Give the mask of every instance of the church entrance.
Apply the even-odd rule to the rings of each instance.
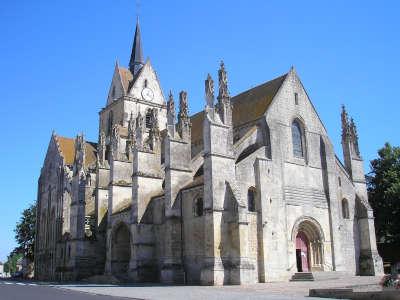
[[[303,232],[299,232],[296,237],[296,258],[297,268],[298,272],[308,272],[309,270],[309,256],[308,245],[309,243],[307,237]]]
[[[128,277],[129,263],[131,256],[131,246],[130,248],[131,241],[130,234],[128,226],[124,224],[120,224],[116,229],[113,234],[112,239],[112,245],[111,258],[112,256],[111,266],[113,275],[120,279],[126,280]]]
[[[298,272],[302,272],[323,271],[324,267],[323,260],[323,235],[322,230],[319,225],[315,220],[303,220],[304,221],[299,222],[297,226],[294,227],[295,241],[294,239],[296,254],[296,264]]]

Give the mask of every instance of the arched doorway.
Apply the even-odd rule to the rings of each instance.
[[[130,234],[128,226],[122,223],[114,230],[112,238],[112,249],[111,253],[112,259],[111,264],[112,272],[116,277],[121,278],[126,278],[129,267],[129,263],[131,256],[131,249],[130,245],[131,243],[130,238]]]
[[[296,237],[296,260],[297,268],[298,272],[308,272],[309,270],[309,251],[308,247],[309,243],[307,236],[303,232],[299,231]]]
[[[318,222],[311,218],[303,218],[297,221],[293,231],[294,243],[296,254],[296,259],[297,271],[300,272],[323,271],[323,260],[324,262],[323,244],[324,238],[322,230]]]

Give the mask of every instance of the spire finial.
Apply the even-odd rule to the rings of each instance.
[[[219,87],[219,92],[218,99],[220,100],[225,99],[229,97],[228,84],[227,80],[227,76],[224,63],[221,59],[220,68],[218,71]]]
[[[141,35],[139,21],[139,15],[137,15],[136,29],[133,43],[131,55],[129,64],[129,68],[132,74],[134,75],[143,67],[144,63],[143,52],[142,48]]]
[[[140,7],[140,0],[136,0],[136,10],[137,24],[139,23]]]

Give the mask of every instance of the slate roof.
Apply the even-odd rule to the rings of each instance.
[[[236,127],[258,119],[265,113],[282,84],[286,78],[287,74],[281,76],[239,94],[231,98],[232,106],[233,104],[232,116],[233,126]],[[192,138],[192,143],[194,144],[202,140],[203,130],[204,110],[190,117],[192,126],[192,130],[191,134]]]
[[[74,161],[75,151],[75,139],[59,136],[55,136],[57,142],[58,142],[60,152],[64,158],[64,162],[68,165],[72,165]],[[91,165],[96,162],[97,143],[87,142],[86,140],[85,145],[85,167],[87,167]]]
[[[129,69],[128,69],[118,66],[118,68],[124,90],[125,93],[128,93],[129,87],[129,85],[133,78],[133,76]]]
[[[144,63],[143,53],[141,39],[141,35],[139,23],[139,20],[137,20],[135,33],[131,56],[129,64],[129,68],[132,73],[134,73],[135,64],[136,65],[143,65]]]

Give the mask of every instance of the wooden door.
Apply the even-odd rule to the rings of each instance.
[[[307,237],[303,232],[299,232],[296,237],[296,255],[298,270],[300,272],[309,272],[309,256],[308,241]]]

